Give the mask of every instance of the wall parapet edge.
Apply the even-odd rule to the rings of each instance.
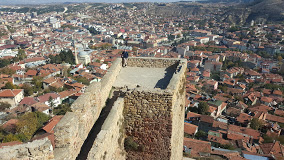
[[[61,120],[56,126],[54,130],[55,140],[55,147],[54,151],[55,159],[66,159],[70,160],[75,159],[80,152],[82,146],[88,135],[88,134],[99,117],[100,114],[105,105],[105,103],[108,98],[113,85],[121,69],[121,58],[117,58],[113,63],[113,64],[104,77],[101,82],[94,82],[89,85],[84,93],[71,105],[72,112],[68,112]]]
[[[94,142],[93,146],[88,155],[88,160],[101,159],[119,159],[121,160],[125,159],[125,158],[122,141],[123,143],[123,136],[121,132],[122,125],[123,121],[123,114],[124,99],[122,98],[118,98],[116,102],[114,104],[109,114],[102,127],[102,128]]]
[[[0,159],[2,160],[21,159],[30,159],[32,156],[34,160],[35,159],[49,160],[54,158],[53,153],[53,148],[51,143],[49,139],[46,137],[47,138],[32,141],[32,142],[25,143],[13,146],[9,146],[5,147],[5,146],[0,149]]]

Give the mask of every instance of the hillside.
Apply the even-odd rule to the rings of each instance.
[[[254,1],[255,0],[209,0],[206,2],[219,3],[221,2],[222,3],[250,3]]]
[[[225,8],[220,20],[227,22],[238,24],[250,23],[253,20],[257,22],[257,23],[266,22],[279,22],[277,23],[284,21],[284,0],[255,0],[254,2],[247,4],[242,4]]]
[[[284,0],[259,0],[255,2],[248,6],[251,10],[251,12],[247,19],[247,22],[254,20],[259,21],[257,20],[272,21],[284,21]]]

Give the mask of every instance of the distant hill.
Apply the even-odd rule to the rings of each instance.
[[[284,20],[284,0],[254,0],[254,1],[250,3],[237,5],[229,7],[225,9],[223,14],[221,17],[221,21],[223,21],[238,24],[250,23],[253,20],[258,23],[267,22],[283,22]],[[230,0],[233,1],[235,0]]]
[[[222,2],[223,3],[250,3],[256,1],[254,0],[207,0],[207,2],[218,3]]]
[[[255,20],[274,21],[284,21],[284,0],[258,0],[247,6],[251,9],[251,12],[247,19],[247,21]]]

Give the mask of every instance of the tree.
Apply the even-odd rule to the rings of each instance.
[[[7,82],[4,87],[4,89],[16,89],[17,87],[10,82]]]
[[[265,134],[262,136],[264,140],[263,143],[272,143],[273,142],[273,138]]]
[[[50,63],[54,63],[59,64],[63,63],[63,62],[71,64],[75,64],[75,57],[72,52],[71,50],[65,51],[66,50],[62,50],[59,55],[54,55],[56,56],[50,55],[49,54]]]
[[[240,28],[237,26],[233,26],[227,30],[230,32],[234,32],[239,30]]]
[[[41,90],[42,88],[42,84],[43,78],[39,76],[34,76],[32,82],[32,83],[35,87],[36,90]]]
[[[214,72],[216,73],[212,73],[210,77],[215,80],[218,81],[220,81],[220,72]]]
[[[21,49],[19,49],[18,52],[17,57],[20,59],[18,60],[22,60],[26,58],[25,50]]]
[[[49,116],[41,112],[35,111],[37,112],[33,112],[36,116],[37,120],[38,124],[37,122],[38,128],[40,128],[51,118]]]
[[[203,131],[201,130],[199,131],[195,134],[195,137],[198,139],[203,139],[207,137],[207,134]]]
[[[6,67],[2,69],[1,68],[0,73],[10,75],[12,75],[16,73],[16,71],[10,68]]]
[[[101,33],[102,32],[98,31],[93,27],[89,27],[91,28],[88,28],[89,32],[94,35],[97,35]]]
[[[79,76],[75,78],[76,81],[80,83],[82,83],[86,85],[89,85],[90,83],[88,79],[84,77]]]
[[[277,58],[278,61],[281,62],[282,62],[282,58],[283,60],[282,56],[279,55]]]
[[[257,130],[263,126],[262,120],[261,122],[259,119],[255,118],[254,117],[251,121],[250,127],[253,129]]]
[[[33,112],[30,112],[25,114],[19,118],[19,123],[18,121],[16,129],[17,133],[19,133],[25,135],[29,140],[38,128],[38,124],[36,116]]]
[[[12,105],[6,102],[0,102],[0,112],[6,111],[4,110],[11,107],[11,106]]]
[[[22,84],[24,85],[20,88],[24,89],[24,96],[31,96],[34,92],[32,86],[31,86],[28,84]]]
[[[10,60],[4,59],[0,59],[0,68],[6,67],[6,66],[10,64]]]
[[[37,130],[43,126],[45,122],[47,122],[50,118],[49,116],[43,113],[39,112],[30,112],[25,114],[20,117],[18,122],[16,126],[16,130],[18,134],[21,134],[21,139],[27,139],[27,140],[31,139],[31,138]]]
[[[66,104],[61,104],[57,106],[59,107],[54,108],[53,114],[56,115],[65,115],[67,111],[68,112],[72,112],[71,107],[70,109],[70,104],[64,103]]]
[[[225,149],[234,150],[235,148],[233,145],[228,143],[229,144],[227,144],[222,145],[221,143],[220,147]]]
[[[4,137],[2,142],[4,143],[8,142],[19,141],[18,137],[17,136],[12,134],[9,134]]]
[[[52,110],[53,113],[54,108],[54,104],[53,99],[50,95],[48,102]]]
[[[207,103],[205,102],[200,102],[198,106],[198,113],[201,114],[205,115],[209,110],[209,107]]]

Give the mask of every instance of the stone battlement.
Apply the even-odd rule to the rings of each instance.
[[[75,159],[79,156],[84,155],[86,159],[176,159],[174,160],[182,159],[183,134],[185,85],[186,59],[151,58],[128,58],[128,66],[123,68],[121,65],[121,58],[116,59],[107,73],[101,81],[92,83],[86,90],[71,106],[72,112],[68,112],[61,120],[54,129],[55,145],[53,152],[46,152],[51,159]],[[129,149],[129,147],[124,148],[124,142],[125,138],[132,139],[139,149]],[[84,146],[91,146],[85,154]],[[15,154],[12,158],[19,159],[19,155]],[[98,123],[102,123],[103,126],[97,127]],[[91,136],[96,132],[95,138]]]

